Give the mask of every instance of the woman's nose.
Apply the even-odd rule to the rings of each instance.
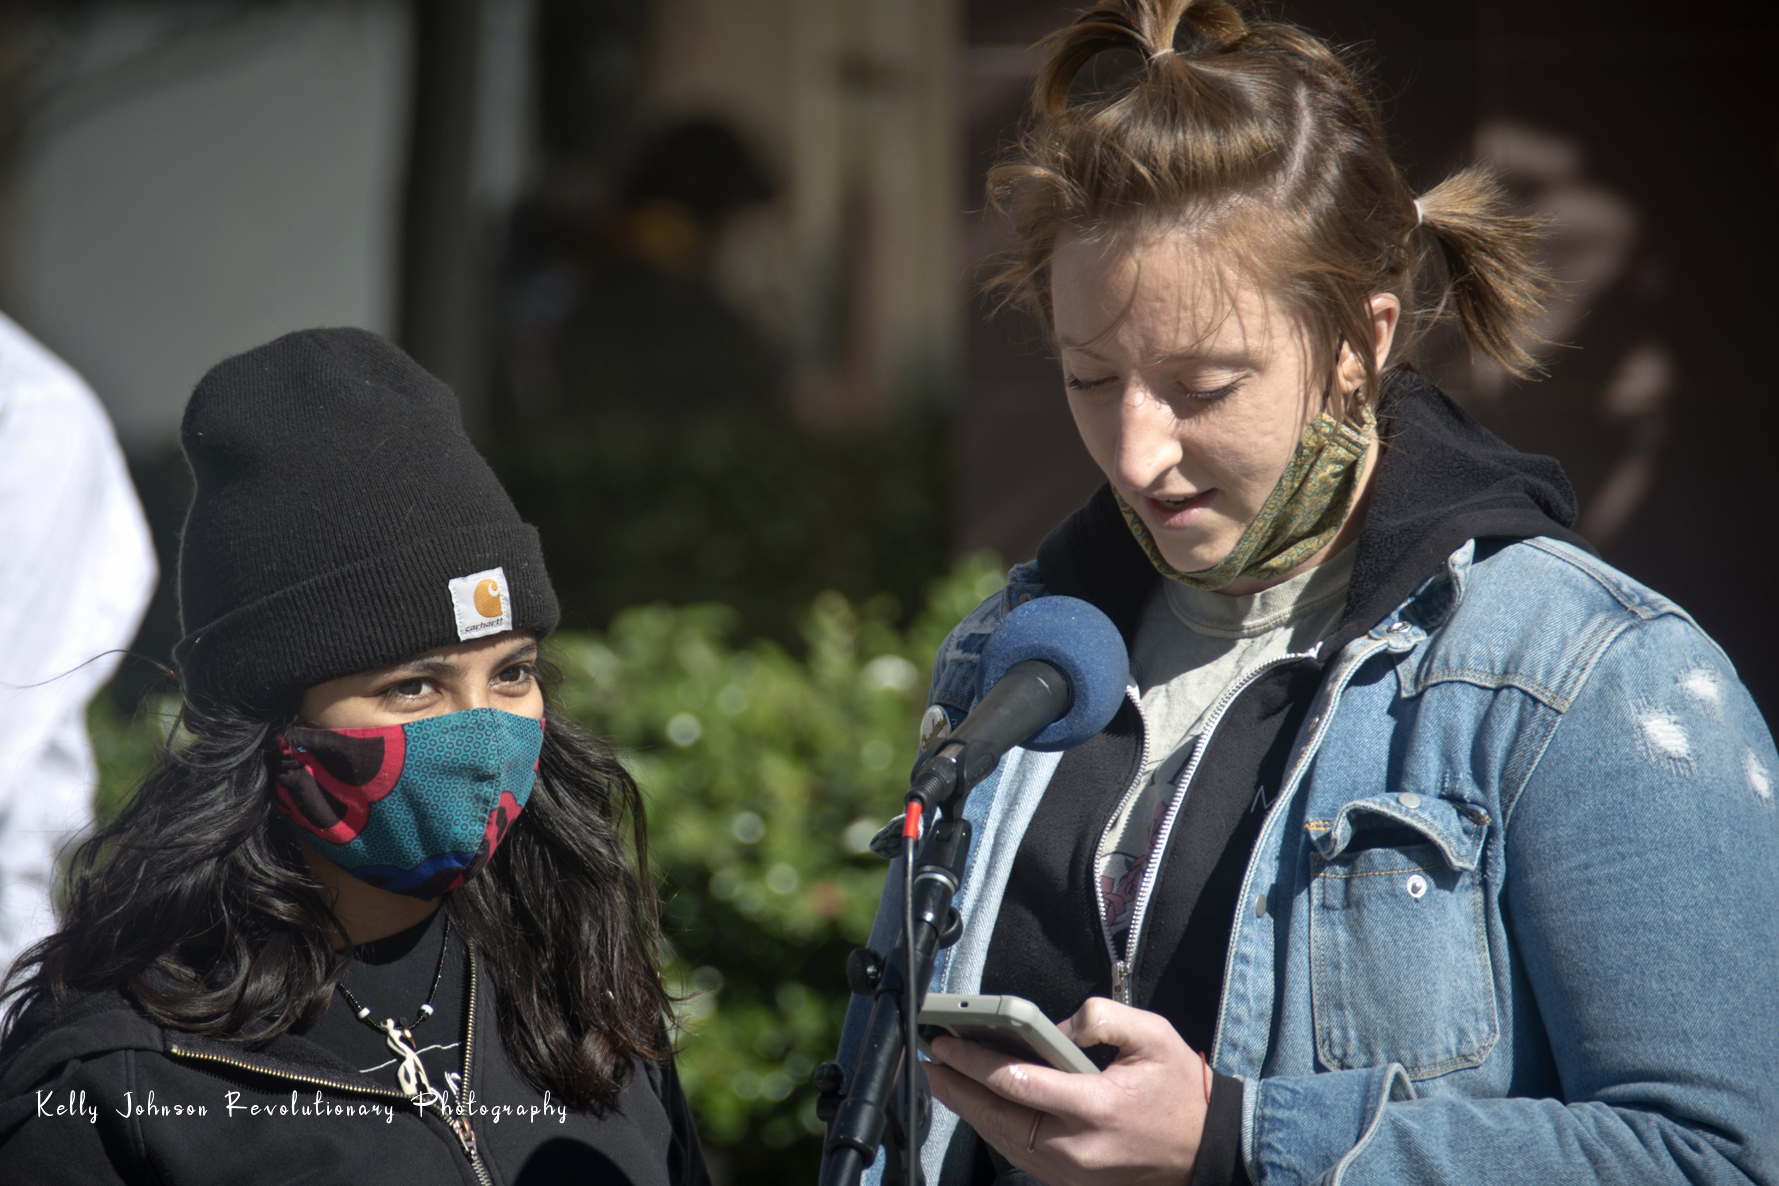
[[[1181,454],[1177,433],[1178,423],[1168,402],[1159,398],[1138,379],[1127,382],[1118,407],[1117,446],[1115,461],[1115,479],[1118,484],[1134,490],[1147,489],[1161,475],[1178,464]]]
[[[450,706],[449,711],[463,711],[471,709],[492,707],[492,697],[486,679],[464,679],[453,683],[446,691]]]

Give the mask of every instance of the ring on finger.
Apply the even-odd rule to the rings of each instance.
[[[1040,1124],[1045,1114],[1040,1111],[1036,1111],[1034,1116],[1034,1120],[1029,1134],[1026,1149],[1027,1153],[1035,1151],[1035,1142]]]

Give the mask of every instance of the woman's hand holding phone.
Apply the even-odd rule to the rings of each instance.
[[[1082,1048],[1106,1044],[1120,1048],[1118,1058],[1099,1075],[1072,1074],[1024,1061],[946,1035],[933,1040],[931,1049],[942,1062],[926,1067],[933,1094],[1017,1167],[1053,1186],[1146,1186],[1151,1183],[1177,1186],[1190,1178],[1201,1140],[1207,1107],[1205,1062],[1160,1015],[1092,997],[1058,1027]]]

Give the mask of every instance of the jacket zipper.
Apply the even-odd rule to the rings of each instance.
[[[465,1036],[460,1100],[466,1102],[471,1098],[470,1074],[474,1039],[477,990],[477,968],[473,945],[466,945],[470,971],[470,981],[467,1011],[468,1023]],[[459,1114],[447,1120],[462,1145],[479,1182],[484,1186],[493,1186],[492,1180],[481,1159],[472,1126],[467,1116]]]
[[[293,1073],[262,1064],[182,1047],[175,1044],[168,1047],[169,1054],[186,1059],[217,1063],[250,1071],[254,1073],[354,1094],[382,1096],[408,1103],[408,1098],[397,1090]]]
[[[1289,653],[1261,663],[1241,675],[1216,701],[1194,746],[1192,754],[1176,785],[1176,789],[1161,828],[1150,851],[1126,936],[1125,953],[1122,959],[1114,957],[1112,980],[1114,999],[1126,1005],[1133,1004],[1134,974],[1143,925],[1171,833],[1200,762],[1217,727],[1236,697],[1264,673],[1282,664],[1315,658],[1322,648],[1319,642],[1305,651]],[[1147,765],[1148,740],[1146,724],[1138,780],[1143,765]],[[1100,889],[1100,916],[1102,932],[1106,933],[1103,893]],[[1111,949],[1111,936],[1106,932],[1107,946]],[[1095,884],[1098,890],[1100,885],[1096,869]]]
[[[175,1043],[168,1046],[169,1053],[177,1057],[226,1065],[263,1075],[354,1094],[384,1097],[407,1103],[411,1099],[399,1091],[378,1086],[295,1073],[260,1063],[182,1047]],[[480,1157],[475,1137],[468,1118],[462,1115],[451,1116],[441,1099],[438,1113],[459,1141],[479,1182],[486,1186],[494,1185]],[[473,1047],[477,980],[474,950],[469,948],[470,980],[467,1033],[465,1038],[461,1098],[469,1099],[471,1055]]]
[[[1112,966],[1114,999],[1127,1004],[1128,988],[1123,981],[1127,965],[1119,957],[1106,926],[1106,906],[1104,885],[1098,871],[1101,855],[1112,826],[1124,813],[1131,799],[1140,789],[1148,762],[1150,731],[1140,703],[1140,696],[1134,687],[1127,687],[1126,695],[1136,710],[1140,725],[1139,759],[1131,780],[1121,798],[1118,806],[1108,820],[1096,848],[1091,879],[1093,885],[1100,928]]]

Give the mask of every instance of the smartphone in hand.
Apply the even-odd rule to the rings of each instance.
[[[1098,1068],[1031,1002],[1013,995],[933,994],[928,995],[918,1017],[921,1051],[934,1058],[928,1044],[932,1038],[946,1034],[973,1042],[1020,1059],[1075,1073],[1098,1073]]]

